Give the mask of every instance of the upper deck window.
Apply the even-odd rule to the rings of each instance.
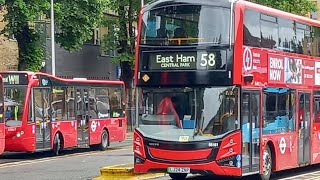
[[[141,44],[166,46],[171,45],[181,45],[212,44],[228,44],[229,40],[230,13],[230,9],[212,6],[190,5],[176,5],[174,6],[169,6],[147,11],[143,14],[143,20],[141,38]]]

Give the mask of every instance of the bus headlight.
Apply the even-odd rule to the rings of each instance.
[[[24,133],[24,131],[19,131],[16,133],[16,137],[19,137],[17,138],[21,137]]]
[[[135,141],[138,142],[140,142],[140,137],[136,137]]]
[[[20,131],[19,133],[18,131],[16,134],[16,138],[17,136],[19,138],[21,135]]]
[[[143,140],[141,136],[137,133],[137,131],[134,132],[133,143],[133,150],[135,154],[136,155],[137,155],[142,158],[146,158],[146,156],[144,146]]]

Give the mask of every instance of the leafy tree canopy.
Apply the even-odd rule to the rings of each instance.
[[[305,16],[309,14],[310,12],[318,10],[317,9],[316,3],[313,2],[313,0],[249,0],[249,1],[264,5],[289,12],[299,15]]]
[[[50,20],[50,0],[0,0],[0,5],[6,7],[7,13],[4,20],[8,23],[7,24],[3,32],[10,35],[14,35],[17,41],[19,50],[19,70],[27,70],[38,71],[41,67],[41,63],[44,59],[46,55],[45,46],[45,39],[41,38],[44,31],[33,27],[39,17],[44,17]],[[105,5],[107,0],[54,0],[54,6],[55,12],[56,40],[62,47],[69,51],[80,49],[83,43],[91,37],[92,28],[96,26],[101,18],[105,10]]]
[[[102,45],[105,51],[115,51],[118,53],[113,58],[113,63],[119,63],[121,67],[122,71],[121,78],[126,84],[129,89],[130,87],[133,76],[134,53],[135,51],[136,25],[138,20],[138,16],[141,4],[139,0],[110,0],[107,4],[108,9],[115,13],[114,15],[105,17],[102,24],[109,30],[102,40]]]

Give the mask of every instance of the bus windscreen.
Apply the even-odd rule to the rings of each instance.
[[[25,102],[25,101],[27,86],[9,86],[4,88],[5,102],[4,101],[5,107],[5,113],[6,125],[9,126],[19,126],[21,125],[23,109]]]
[[[173,5],[159,8],[144,12],[142,19],[141,44],[150,45],[166,46],[175,45],[186,45],[209,44],[216,44],[220,45],[225,44],[229,44],[230,9],[221,7],[198,5]]]

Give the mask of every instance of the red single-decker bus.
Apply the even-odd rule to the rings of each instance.
[[[24,72],[0,72],[4,79],[5,110],[6,140],[5,151],[20,151],[31,152],[48,150],[52,150],[57,156],[63,148],[80,147],[89,147],[95,149],[105,150],[109,146],[110,142],[116,142],[125,140],[127,127],[127,123],[125,111],[124,84],[122,81],[106,81],[79,79],[63,79],[42,73]]]

